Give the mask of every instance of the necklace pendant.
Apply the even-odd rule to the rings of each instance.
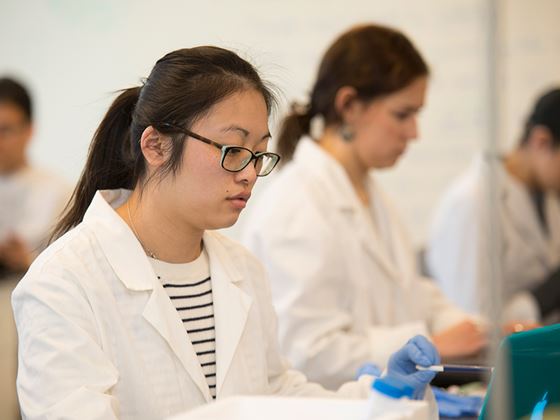
[[[152,252],[148,250],[146,250],[147,255],[151,258],[154,259],[158,259],[155,253]]]

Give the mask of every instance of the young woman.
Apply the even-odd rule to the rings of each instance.
[[[499,199],[500,235],[503,302],[503,317],[508,320],[520,319],[537,322],[552,320],[557,321],[560,309],[560,202],[557,195],[560,190],[560,88],[546,91],[536,102],[528,117],[518,147],[506,154],[499,163]],[[436,212],[426,255],[427,266],[448,297],[467,311],[474,313],[487,313],[493,303],[486,283],[491,265],[488,247],[488,202],[490,195],[488,188],[489,158],[477,156],[468,171],[453,184],[445,194]]]
[[[308,384],[302,374],[288,370],[277,349],[275,319],[262,266],[242,247],[211,230],[233,225],[245,206],[258,176],[268,175],[278,161],[278,156],[266,151],[269,139],[268,116],[273,99],[253,67],[230,51],[212,46],[172,51],[157,62],[144,86],[125,90],[113,103],[94,136],[86,165],[69,207],[55,234],[60,237],[34,263],[12,297],[19,338],[18,394],[24,418],[135,419],[163,418],[217,399],[238,394],[333,395],[317,385]],[[395,355],[388,371],[421,391],[433,376],[415,370],[415,363],[426,365],[437,362],[437,353],[426,340],[418,336]],[[338,395],[365,396],[368,380],[343,386]]]
[[[368,25],[354,28],[340,36],[329,48],[322,59],[309,104],[294,107],[294,112],[285,118],[277,146],[287,164],[266,190],[255,208],[244,239],[246,243],[266,267],[272,283],[272,294],[279,317],[280,345],[293,363],[313,380],[333,389],[349,379],[363,363],[370,362],[385,366],[389,355],[413,334],[429,334],[442,356],[461,356],[476,353],[485,343],[485,336],[474,322],[447,301],[432,281],[421,278],[418,273],[415,254],[396,211],[369,171],[392,167],[417,135],[417,115],[423,105],[428,81],[428,68],[418,51],[402,33],[382,26]],[[323,122],[324,131],[317,133],[318,122]]]

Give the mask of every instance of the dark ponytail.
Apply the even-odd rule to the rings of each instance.
[[[344,86],[352,87],[356,90],[358,98],[363,101],[370,101],[381,96],[390,94],[405,88],[417,78],[429,74],[429,69],[419,52],[407,37],[399,31],[379,25],[363,25],[355,27],[344,33],[328,48],[321,61],[315,83],[311,92],[308,110],[304,113],[291,113],[282,121],[277,147],[283,158],[284,163],[290,160],[297,144],[302,136],[309,133],[311,120],[317,116],[323,118],[325,126],[341,124],[341,118],[334,105],[337,92]]]
[[[125,89],[113,102],[96,131],[88,151],[87,161],[77,184],[59,222],[51,234],[51,242],[82,221],[83,217],[97,190],[123,188],[132,189],[134,180],[135,164],[129,138],[133,112],[140,93],[140,87]]]
[[[297,104],[292,104],[292,109],[290,114],[283,119],[280,130],[278,139],[277,148],[278,153],[282,156],[282,160],[287,162],[292,159],[295,149],[300,138],[305,135],[309,135],[311,122],[312,117],[308,109],[305,109]]]
[[[51,241],[62,235],[81,222],[97,190],[123,188],[127,189],[142,188],[146,179],[146,166],[140,145],[141,135],[148,126],[152,126],[171,140],[170,156],[157,175],[175,174],[180,167],[185,137],[181,130],[173,127],[183,127],[188,129],[195,120],[210,110],[216,103],[237,92],[254,89],[263,95],[269,114],[275,102],[274,95],[261,79],[254,67],[234,53],[218,47],[205,46],[174,51],[159,59],[143,86],[124,90],[114,101],[96,131],[89,149],[87,162],[69,202],[51,236]]]

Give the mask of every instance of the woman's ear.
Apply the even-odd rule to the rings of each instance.
[[[163,135],[152,126],[148,126],[141,135],[140,144],[143,155],[148,165],[152,167],[158,167],[166,163],[169,138]]]
[[[536,125],[530,130],[527,142],[527,144],[532,150],[537,151],[549,151],[553,149],[553,139],[552,134],[548,128],[544,126],[540,125]]]
[[[344,124],[352,124],[359,112],[363,109],[362,102],[358,100],[357,92],[355,88],[350,86],[342,86],[337,92],[335,96],[334,105],[336,112]]]
[[[33,123],[29,122],[24,128],[24,134],[26,146],[28,145],[33,137],[34,133],[34,127]]]

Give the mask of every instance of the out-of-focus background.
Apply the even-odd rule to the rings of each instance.
[[[472,157],[488,141],[489,105],[489,73],[497,67],[499,101],[498,120],[500,146],[505,148],[516,141],[525,114],[538,92],[560,80],[560,2],[553,0],[504,0],[496,2],[496,22],[489,21],[487,0],[383,0],[318,1],[304,0],[172,1],[134,1],[130,0],[85,2],[71,0],[17,1],[1,0],[0,5],[0,74],[13,74],[30,86],[36,103],[36,134],[32,148],[33,161],[60,173],[71,182],[75,182],[84,163],[88,145],[94,131],[116,90],[138,84],[159,57],[174,49],[205,44],[213,44],[233,49],[257,65],[265,78],[277,86],[284,100],[279,116],[291,100],[306,100],[321,55],[335,36],[357,22],[373,21],[396,26],[412,38],[431,65],[432,74],[427,103],[420,119],[421,136],[397,166],[381,176],[383,183],[394,197],[411,229],[415,243],[420,246],[425,239],[432,210],[448,182],[465,169]],[[488,54],[489,29],[496,28],[500,46],[493,61]],[[251,211],[251,204],[230,235],[237,236]],[[278,118],[271,120],[271,129],[275,132]]]

